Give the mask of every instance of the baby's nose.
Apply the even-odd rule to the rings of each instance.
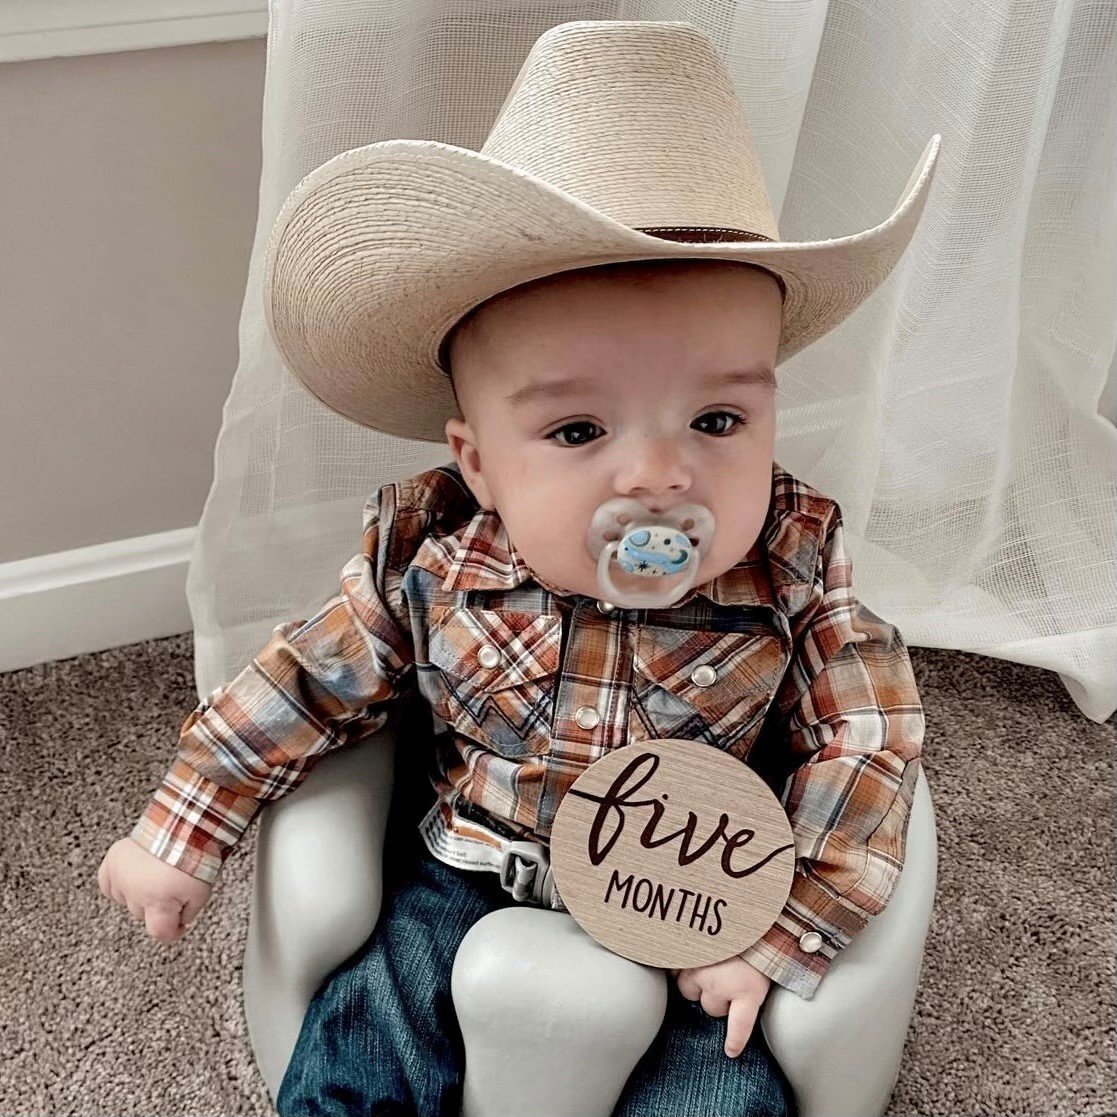
[[[623,458],[615,476],[615,488],[619,495],[630,496],[647,501],[654,501],[686,492],[691,486],[690,470],[681,450],[673,440],[647,438],[631,444],[624,449]]]

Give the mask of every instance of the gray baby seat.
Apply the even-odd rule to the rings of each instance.
[[[492,912],[470,930],[456,955],[451,991],[467,1053],[462,1117],[608,1117],[635,1065],[658,1031],[666,1004],[667,974],[618,957],[592,941],[567,914],[528,905]],[[378,733],[323,758],[296,792],[262,809],[257,840],[255,881],[243,971],[244,1001],[251,1045],[272,1098],[276,1096],[309,1003],[324,977],[359,948],[372,932],[380,910],[382,858],[398,736],[425,731],[397,715]],[[792,1085],[801,1117],[873,1117],[884,1112],[896,1080],[914,999],[935,888],[937,860],[936,832],[929,790],[921,773],[910,818],[906,863],[889,905],[838,956],[810,1001],[773,984],[759,1021],[776,1059]]]

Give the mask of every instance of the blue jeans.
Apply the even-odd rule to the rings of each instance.
[[[277,1098],[277,1110],[282,1117],[459,1117],[465,1052],[450,996],[450,975],[457,948],[472,925],[489,912],[515,903],[500,887],[495,873],[459,871],[432,858],[416,839],[386,861],[396,869],[386,877],[384,901],[377,927],[362,948],[328,977],[310,1005]],[[791,1091],[757,1028],[741,1056],[731,1060],[724,1053],[725,1020],[708,1016],[698,1004],[682,999],[672,981],[665,1020],[656,1038],[633,1072],[614,1111],[614,1117],[787,1117],[794,1113]]]

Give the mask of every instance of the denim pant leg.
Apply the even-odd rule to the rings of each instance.
[[[700,1004],[683,998],[669,974],[669,997],[663,1025],[629,1079],[612,1117],[795,1117],[796,1112],[791,1087],[769,1051],[758,1022],[744,1050],[739,1057],[731,1059],[724,1054],[726,1019],[709,1016]]]
[[[413,859],[401,864],[386,887],[382,912],[372,936],[355,955],[329,975],[311,1003],[277,1098],[277,1112],[284,1117],[459,1117],[464,1060],[463,1046],[451,999],[450,978],[455,955],[465,934],[484,914],[513,902],[492,873],[460,872],[417,850]]]

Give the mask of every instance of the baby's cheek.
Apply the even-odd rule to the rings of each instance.
[[[552,586],[588,596],[598,596],[597,564],[586,543],[590,523],[599,505],[600,485],[573,475],[542,479],[532,470],[520,474],[513,487],[511,475],[504,479],[508,489],[504,501],[498,508],[516,550],[534,573]],[[638,589],[644,590],[647,582],[641,578]],[[734,565],[735,558],[725,565]]]
[[[716,522],[714,544],[700,566],[698,582],[702,583],[720,575],[744,560],[758,539],[763,526],[764,516],[759,515],[750,519],[746,518]]]
[[[572,592],[594,596],[598,593],[596,568],[584,546],[579,548],[568,541],[559,540],[544,548],[542,561],[535,571],[550,583]]]

